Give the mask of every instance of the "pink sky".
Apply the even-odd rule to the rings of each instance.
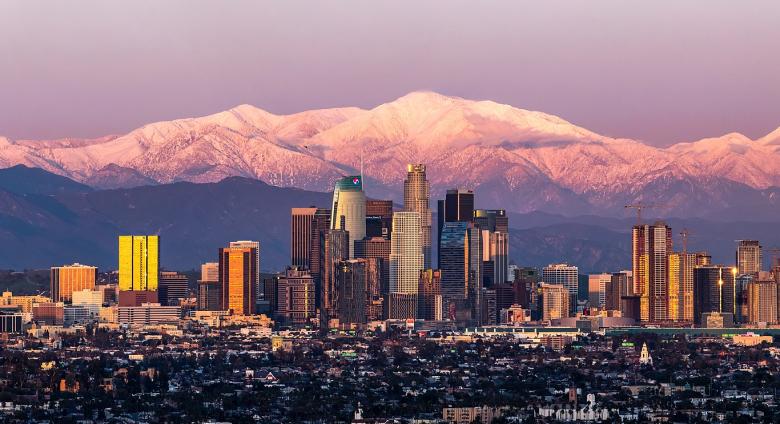
[[[213,113],[246,102],[280,114],[313,108],[350,105],[371,107],[414,90],[429,89],[450,95],[492,100],[551,113],[606,135],[636,138],[661,145],[737,131],[756,138],[780,126],[780,1],[633,2],[619,1],[427,1],[197,1],[187,0],[118,2],[5,0],[0,3],[0,135],[18,138],[90,137],[124,132],[148,122]]]

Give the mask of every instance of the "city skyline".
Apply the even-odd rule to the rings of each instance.
[[[0,1],[0,423],[153,423],[550,424],[559,422],[713,424],[780,423],[780,123],[780,3],[774,0],[627,3],[621,0],[496,2],[458,0],[342,2],[171,0],[165,2],[41,1]]]

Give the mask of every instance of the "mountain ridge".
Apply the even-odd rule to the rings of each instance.
[[[568,214],[592,213],[616,215],[623,204],[638,201],[666,203],[664,213],[686,216],[711,216],[717,209],[737,208],[736,199],[749,197],[757,204],[746,205],[762,214],[778,205],[774,193],[780,184],[780,170],[771,165],[780,159],[780,128],[754,141],[738,133],[675,144],[666,148],[652,147],[634,139],[606,137],[548,113],[527,110],[486,100],[471,100],[420,90],[370,109],[348,107],[310,110],[281,116],[247,104],[202,117],[153,122],[122,135],[80,140],[15,141],[0,137],[0,166],[24,165],[38,167],[97,188],[113,188],[184,181],[214,183],[232,175],[258,179],[272,185],[319,191],[329,190],[336,177],[365,170],[365,178],[380,193],[399,200],[406,163],[426,163],[434,198],[453,187],[484,188],[481,194],[492,201],[485,207],[503,207],[516,212],[544,211]],[[664,197],[664,188],[678,194],[671,201],[659,202],[657,196]],[[709,209],[705,210],[687,198],[707,199]]]

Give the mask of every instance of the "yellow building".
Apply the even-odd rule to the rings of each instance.
[[[693,269],[696,262],[696,254],[674,252],[669,255],[668,262],[668,271],[669,269],[668,282],[669,302],[668,309],[669,313],[668,320],[675,321],[693,322]]]
[[[148,236],[119,236],[119,291],[140,290],[156,291],[158,287],[159,269],[159,236],[150,235]]]

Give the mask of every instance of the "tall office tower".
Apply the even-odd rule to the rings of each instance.
[[[51,267],[50,272],[51,299],[55,302],[71,302],[73,292],[89,289],[94,289],[97,273],[96,267],[75,263],[71,265],[66,265],[59,267]]]
[[[419,272],[423,269],[424,263],[422,240],[422,221],[419,212],[396,212],[393,217],[391,240],[389,290],[390,294],[388,308],[390,318],[405,318],[416,317],[417,295],[419,280]]]
[[[735,279],[738,269],[716,265],[694,267],[694,322],[697,324],[702,324],[702,314],[709,313],[729,314],[732,320],[735,313],[736,302],[735,295]]]
[[[379,237],[372,237],[357,241],[354,244],[356,258],[376,259],[379,267],[379,293],[382,295],[389,293],[389,284],[390,278],[389,274],[390,260],[391,242],[389,238]]]
[[[321,264],[321,255],[322,251],[321,240],[321,233],[330,229],[330,221],[331,211],[327,209],[317,209],[317,210],[312,218],[310,258],[310,268],[313,279],[317,288],[321,287],[321,272],[320,268]]]
[[[596,307],[594,308],[604,309],[606,305],[606,290],[612,279],[612,274],[608,273],[602,273],[598,274],[588,274],[588,299],[590,307]]]
[[[540,300],[539,303],[541,311],[541,319],[547,321],[569,317],[571,291],[561,284],[557,284],[539,283]]]
[[[579,282],[578,277],[578,267],[566,264],[567,263],[562,263],[558,264],[551,264],[542,269],[542,281],[549,284],[561,285],[567,289],[571,295],[572,299],[576,299],[578,295]]]
[[[541,277],[539,270],[532,267],[516,267],[513,272],[514,279],[512,283],[515,294],[515,302],[525,309],[529,309],[533,312],[539,310],[536,306],[536,286]]]
[[[738,272],[738,274],[756,274],[761,271],[762,259],[762,248],[758,240],[739,240],[738,242],[736,254],[736,261]]]
[[[471,321],[479,318],[477,311],[482,311],[479,302],[482,285],[482,259],[481,232],[477,226],[470,222],[460,221],[462,222],[447,222],[443,223],[440,241],[441,288],[446,319]]]
[[[397,212],[393,218],[390,259],[390,293],[417,294],[419,273],[423,268],[424,264],[422,240],[422,221],[419,212]]]
[[[693,270],[696,265],[696,253],[686,253],[674,252],[669,254],[668,261],[668,291],[669,295],[668,314],[668,319],[674,321],[693,322]]]
[[[776,324],[778,321],[778,308],[777,285],[775,281],[759,279],[759,280],[750,282],[747,287],[748,309],[748,322],[752,324]]]
[[[748,286],[752,283],[759,277],[755,274],[738,274],[735,278],[735,305],[734,322],[740,324],[745,324],[750,322],[749,297],[749,293]]]
[[[364,239],[366,232],[366,201],[364,192],[362,190],[362,180],[360,176],[345,176],[337,181],[334,188],[332,214],[330,224],[332,229],[342,229],[348,231],[350,240],[354,241]],[[349,258],[354,258],[354,243],[351,242],[349,246]]]
[[[302,269],[311,269],[311,263],[313,220],[318,208],[314,207],[306,208],[291,208],[291,258],[290,263],[295,267]]]
[[[496,285],[491,288],[495,293],[496,299],[497,319],[500,318],[500,311],[503,309],[507,309],[514,305],[519,304],[516,301],[516,293],[514,285],[506,283]]]
[[[404,211],[411,212],[418,212],[421,218],[422,236],[422,243],[424,259],[424,269],[431,269],[431,263],[432,248],[431,243],[431,234],[432,216],[430,206],[430,186],[426,174],[426,166],[423,164],[407,164],[407,176],[404,182]]]
[[[443,309],[442,305],[441,284],[441,270],[426,269],[420,271],[419,277],[417,317],[426,320],[442,320],[442,315]]]
[[[440,247],[443,228],[445,222],[469,222],[473,220],[474,200],[474,192],[471,190],[457,189],[451,189],[446,191],[445,200],[438,200],[437,205],[437,236],[439,248],[439,260],[441,260],[441,254]]]
[[[164,306],[180,306],[180,299],[186,299],[188,296],[188,280],[187,276],[176,272],[162,271],[160,274],[158,294],[159,303]]]
[[[260,258],[261,254],[259,241],[253,241],[245,240],[243,241],[234,241],[229,243],[229,247],[234,248],[250,248],[255,249],[256,254],[255,257],[256,264],[255,265],[256,275],[256,279],[253,283],[254,290],[254,294],[253,294],[255,302],[262,298],[262,293],[263,291],[261,286],[260,271]],[[254,312],[254,305],[253,310]]]
[[[366,200],[366,233],[365,237],[369,238],[376,237],[380,237],[389,238],[391,231],[393,211],[393,202],[390,200]]]
[[[321,324],[326,327],[330,319],[334,318],[337,314],[335,298],[335,291],[336,287],[335,274],[336,267],[339,262],[349,259],[349,249],[351,245],[349,233],[344,230],[328,230],[320,232],[320,245],[322,249],[320,256],[320,287],[316,287],[318,296],[317,303],[319,305],[321,317]]]
[[[483,260],[485,271],[484,282],[492,284],[503,284],[510,280],[508,273],[509,241],[508,234],[508,217],[505,210],[500,209],[496,210],[477,209],[473,211],[473,220],[479,227],[482,231],[484,256]]]
[[[250,315],[254,312],[256,296],[256,287],[258,278],[257,261],[258,249],[251,247],[228,247],[219,249],[219,277],[222,294],[222,310],[231,310],[236,315]]]
[[[220,310],[222,306],[221,293],[221,287],[219,283],[219,262],[210,262],[201,265],[201,277],[198,281],[198,310]]]
[[[285,324],[300,325],[309,324],[316,316],[316,299],[314,282],[310,273],[306,270],[297,269],[293,267],[286,270],[284,274],[279,277],[277,281],[276,308],[276,318]]]
[[[336,296],[338,328],[345,329],[352,329],[363,328],[368,321],[368,316],[371,308],[372,288],[378,287],[378,264],[376,259],[353,259],[337,263],[335,276],[337,289]],[[372,311],[371,315],[376,315],[376,311]]]
[[[159,236],[154,235],[144,236],[119,236],[119,291],[156,291],[158,287],[159,269]]]
[[[668,311],[669,302],[668,281],[668,261],[669,255],[672,251],[672,237],[671,228],[661,221],[651,225],[635,225],[632,230],[632,259],[635,293],[640,295],[641,321],[665,321],[670,319]]]
[[[605,289],[605,302],[604,309],[609,311],[614,310],[621,310],[621,300],[623,296],[629,296],[633,294],[633,281],[631,271],[619,271],[621,272],[612,273],[609,283],[606,284]]]

